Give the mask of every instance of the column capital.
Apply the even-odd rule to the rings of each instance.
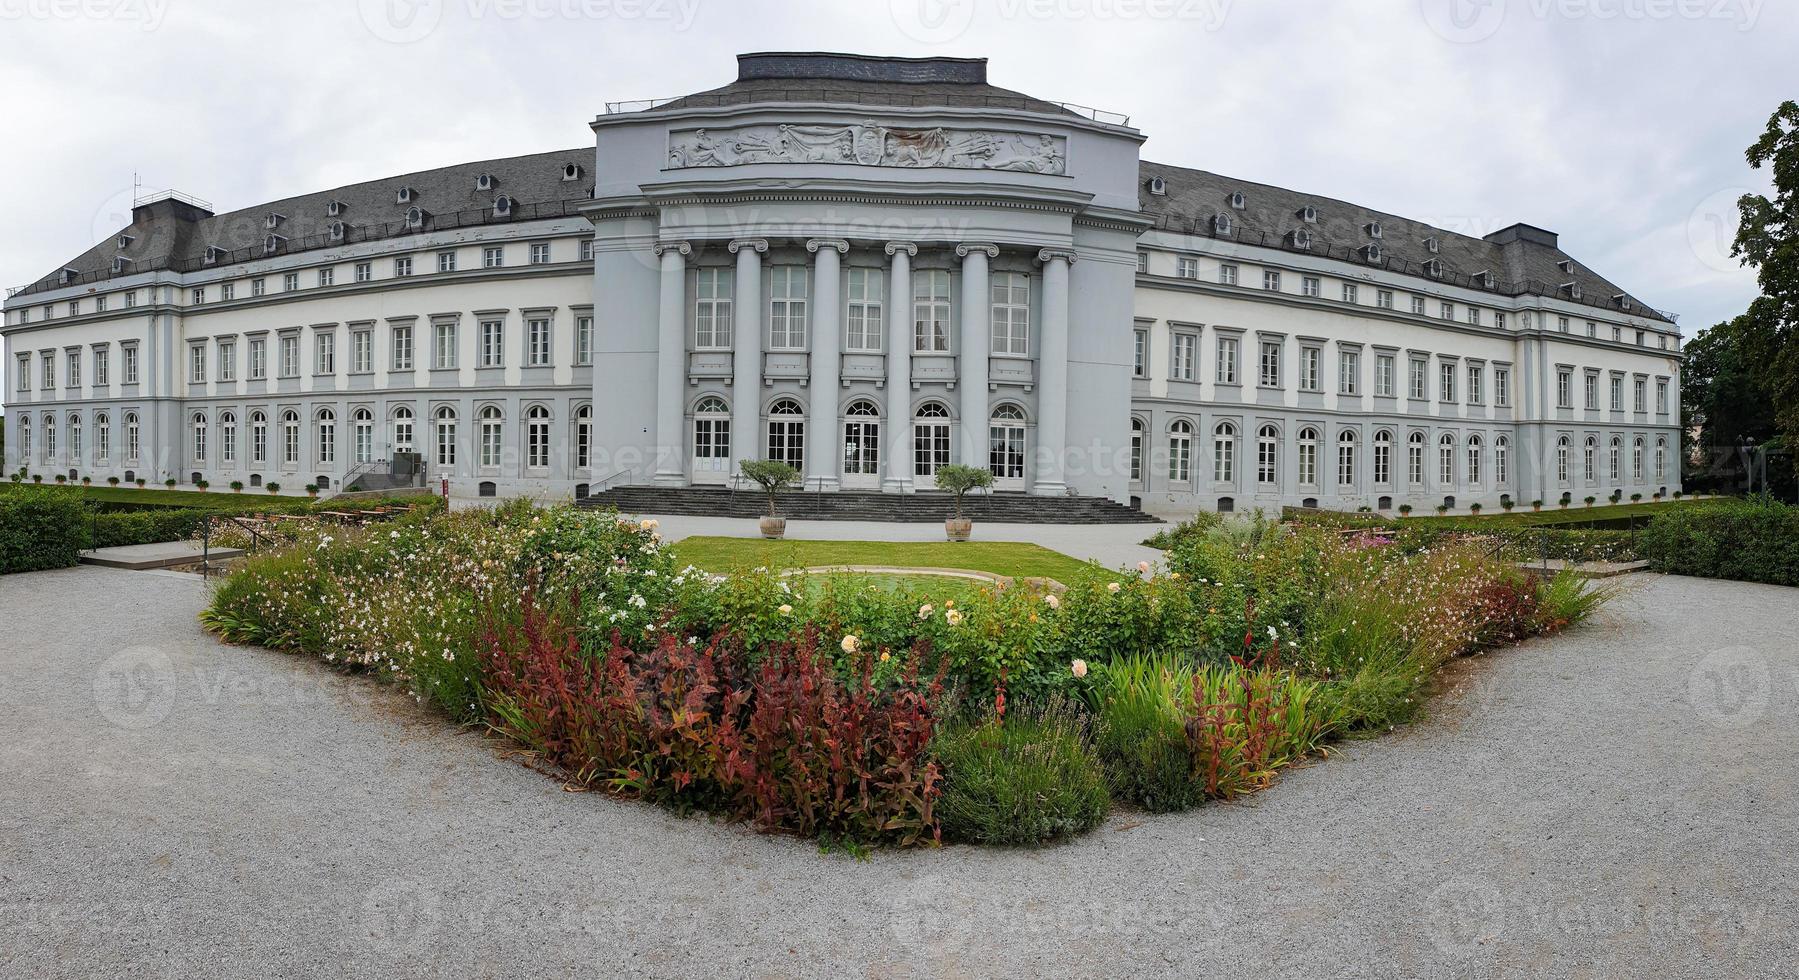
[[[988,258],[997,258],[999,251],[998,245],[990,243],[971,242],[958,244],[955,250],[957,257],[966,258],[971,252],[978,251],[985,252]]]
[[[1076,263],[1078,257],[1074,250],[1059,248],[1044,248],[1039,250],[1036,259],[1039,263],[1046,263],[1058,259],[1063,260],[1070,264]]]
[[[823,249],[834,249],[840,254],[846,254],[850,247],[848,240],[836,239],[809,239],[806,243],[807,252],[816,253]]]
[[[728,243],[728,251],[734,254],[745,248],[749,248],[758,253],[766,253],[769,247],[767,239],[757,238],[750,238],[746,239],[735,239]]]
[[[667,251],[673,250],[684,256],[691,254],[692,246],[688,241],[661,241],[652,246],[654,254],[659,257]]]
[[[917,252],[917,245],[911,242],[891,241],[885,244],[885,251],[887,255],[892,256],[899,252],[903,251],[908,257],[916,256]]]

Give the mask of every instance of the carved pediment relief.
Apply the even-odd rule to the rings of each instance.
[[[870,120],[854,125],[763,124],[721,129],[698,129],[670,132],[668,163],[669,168],[719,167],[762,163],[806,163],[917,168],[979,169],[1060,175],[1065,173],[1066,138],[1043,134],[986,130],[887,127]]]

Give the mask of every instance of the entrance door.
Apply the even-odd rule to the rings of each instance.
[[[870,401],[860,400],[849,406],[843,428],[843,456],[841,484],[845,489],[878,489],[880,481],[880,423],[876,407]]]
[[[730,474],[730,420],[728,407],[722,399],[709,396],[701,401],[695,411],[691,465],[691,479],[694,484],[724,484]]]
[[[989,467],[994,477],[994,490],[1025,490],[1025,477],[1026,429],[1023,411],[1015,406],[1003,405],[994,410],[989,429]]]

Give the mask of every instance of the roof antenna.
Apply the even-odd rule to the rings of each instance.
[[[133,206],[135,207],[141,204],[141,178],[139,173],[134,170],[133,177]]]

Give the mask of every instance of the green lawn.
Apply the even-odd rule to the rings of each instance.
[[[716,573],[757,566],[795,568],[839,565],[950,568],[987,572],[1012,577],[1048,577],[1064,583],[1072,582],[1088,565],[1074,558],[1027,542],[945,542],[800,541],[708,536],[683,539],[672,546],[679,560]]]
[[[925,597],[934,602],[950,599],[961,601],[983,589],[993,587],[990,582],[941,575],[870,573],[816,573],[795,577],[803,581],[809,592],[816,593],[822,591],[827,582],[876,589],[886,592],[902,592]]]

